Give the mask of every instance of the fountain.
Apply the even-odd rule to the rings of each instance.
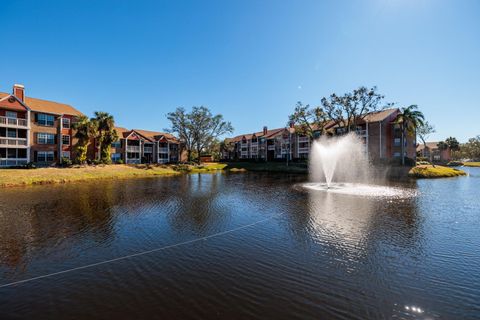
[[[363,196],[392,197],[409,197],[414,195],[411,190],[372,184],[374,180],[371,168],[363,141],[354,132],[346,135],[338,137],[323,137],[313,142],[309,163],[310,183],[304,184],[307,189],[336,193]]]

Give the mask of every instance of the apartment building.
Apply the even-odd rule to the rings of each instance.
[[[222,159],[227,160],[261,160],[266,161],[307,159],[310,151],[312,140],[295,132],[295,127],[291,127],[269,130],[265,126],[263,131],[250,134],[243,134],[227,140],[229,147],[222,150]],[[401,142],[401,130],[399,125],[393,123],[400,110],[396,109],[388,109],[368,114],[358,123],[355,132],[359,137],[361,142],[365,147],[365,151],[372,161],[390,159],[401,158],[402,149]],[[331,120],[325,127],[328,135],[335,136],[346,134],[348,129],[340,126]],[[415,137],[406,137],[404,152],[406,157],[415,158],[416,154],[416,142]],[[316,132],[313,138],[318,138],[321,132]]]
[[[82,113],[71,106],[67,104],[27,97],[24,86],[15,84],[11,94],[0,92],[0,167],[20,166],[32,162],[40,166],[46,166],[60,163],[63,158],[74,159],[74,148],[77,142],[72,125]],[[185,160],[185,155],[181,148],[180,141],[172,135],[167,133],[135,129],[131,130],[116,127],[120,139],[112,145],[111,156],[114,163],[121,159],[126,164],[151,163],[172,163]],[[90,159],[98,158],[98,146],[93,139],[87,154]]]
[[[430,162],[448,162],[452,160],[452,153],[449,148],[445,149],[440,149],[438,146],[439,142],[426,142],[426,146],[421,142],[417,147],[417,151],[418,155],[429,159]]]
[[[74,135],[72,131],[72,124],[82,113],[69,105],[25,96],[25,86],[16,84],[11,94],[0,92],[0,167],[24,165],[29,162],[34,162],[40,165],[50,165],[58,162],[62,157],[71,158],[73,151],[72,147],[75,143]]]
[[[167,133],[136,129],[129,130],[121,127],[115,127],[119,136],[118,140],[112,144],[111,157],[113,162],[117,162],[120,160],[127,164],[152,163],[174,163],[185,160],[181,153],[180,142],[177,138],[172,135]]]

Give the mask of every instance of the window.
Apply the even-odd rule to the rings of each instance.
[[[54,120],[55,120],[53,115],[41,114],[37,114],[37,122],[39,125],[50,126],[54,126]]]
[[[111,157],[112,162],[119,162],[117,161],[121,160],[121,154],[119,153],[113,153],[112,152]]]
[[[38,151],[37,156],[37,161],[40,162],[50,162],[54,161],[54,152],[52,151]]]
[[[37,136],[37,143],[40,144],[55,144],[55,136],[54,134],[46,133],[38,133]]]
[[[113,142],[111,146],[111,147],[116,148],[121,148],[121,141],[119,140],[114,142]]]
[[[396,158],[399,158],[401,154],[400,152],[394,152],[393,156]]]
[[[70,127],[70,119],[68,118],[62,118],[62,127],[66,129],[69,129]]]
[[[401,144],[401,138],[394,138],[394,146],[400,146]]]
[[[7,129],[7,137],[12,138],[17,138],[17,133],[15,129]]]
[[[9,118],[17,118],[17,113],[15,112],[10,111],[6,111],[6,117]]]
[[[70,151],[62,151],[62,158],[65,158],[70,159]]]
[[[70,145],[70,136],[68,135],[62,135],[62,144],[65,145]]]

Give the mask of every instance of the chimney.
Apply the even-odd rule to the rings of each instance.
[[[263,135],[266,135],[268,130],[267,126],[264,126],[263,129]]]
[[[289,126],[290,128],[294,128],[294,122],[292,121],[290,121]]]
[[[13,89],[13,95],[17,97],[20,101],[24,102],[25,98],[25,90],[23,85],[19,84],[14,84]]]

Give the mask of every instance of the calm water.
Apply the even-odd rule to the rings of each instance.
[[[418,319],[480,319],[480,169],[471,168],[469,177],[437,180],[424,180],[395,186],[420,193],[415,197],[383,198],[361,197],[304,189],[300,185],[306,177],[262,174],[206,174],[167,178],[35,187],[0,191],[0,285],[66,270],[154,249],[167,247],[159,251],[0,288],[0,319],[21,318],[29,319],[92,318],[104,319],[145,318],[170,319],[326,319],[375,319],[379,318]]]

